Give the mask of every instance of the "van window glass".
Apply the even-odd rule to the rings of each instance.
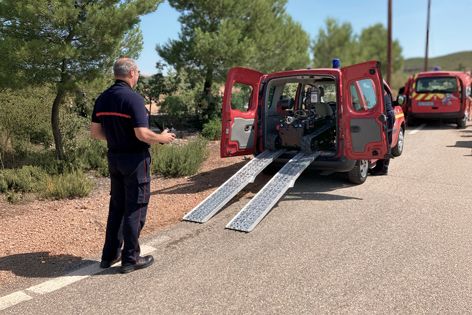
[[[362,111],[362,105],[361,105],[359,96],[355,86],[354,83],[351,83],[350,87],[351,101],[352,102],[351,107],[357,112]]]
[[[454,77],[426,77],[417,79],[416,84],[416,93],[451,93],[458,92],[458,88],[457,79]]]
[[[357,112],[368,110],[373,108],[377,105],[377,101],[374,84],[371,79],[365,79],[356,81],[350,84],[350,91],[352,104],[351,105],[352,109]]]
[[[290,82],[285,84],[283,89],[282,94],[280,97],[280,101],[284,101],[293,106],[296,97],[297,89],[299,85],[299,83],[294,83]]]
[[[276,86],[270,86],[267,100],[268,101],[267,106],[267,108],[271,108],[272,106],[273,101],[274,97],[275,89],[276,91]]]
[[[370,79],[359,80],[359,84],[365,103],[366,109],[370,109],[374,108],[377,104],[377,102],[375,90],[373,81]]]
[[[247,111],[250,107],[251,98],[252,92],[252,86],[239,83],[235,83],[232,88],[231,107],[232,109],[236,109],[242,111]]]

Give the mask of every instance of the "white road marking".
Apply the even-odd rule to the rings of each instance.
[[[49,280],[37,285],[31,287],[25,290],[40,294],[44,294],[52,292],[71,284],[96,274],[104,270],[105,269],[100,268],[98,262],[93,264],[77,270],[66,275]],[[153,246],[143,245],[141,247],[141,254],[146,255],[156,250]],[[116,266],[120,264],[119,261],[112,266]]]
[[[25,290],[38,294],[44,294],[52,292],[62,288],[66,286],[91,276],[103,271],[104,269],[100,268],[98,263],[95,263],[79,269],[64,276],[58,277],[28,288]],[[34,298],[22,291],[18,291],[5,296],[0,297],[0,311],[25,301],[33,299]],[[141,255],[146,255],[153,252],[157,249],[148,245],[141,245]],[[112,266],[118,266],[121,262],[117,262]]]
[[[421,124],[421,125],[417,127],[417,128],[413,130],[408,133],[410,135],[415,134],[425,127],[427,125],[425,124]]]
[[[15,292],[0,298],[0,311],[20,303],[26,301],[30,300],[33,298],[22,291],[18,291],[16,292]]]

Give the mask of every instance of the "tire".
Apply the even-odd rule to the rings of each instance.
[[[369,161],[365,160],[358,160],[352,170],[348,172],[348,179],[351,183],[359,185],[359,184],[363,184],[366,180],[368,175],[369,165]]]
[[[465,114],[463,118],[458,120],[457,123],[457,127],[458,129],[462,129],[466,128],[467,118],[467,117]]]
[[[404,129],[405,128],[401,127],[398,137],[397,145],[391,149],[391,152],[394,157],[397,157],[401,155],[403,151],[404,145]]]

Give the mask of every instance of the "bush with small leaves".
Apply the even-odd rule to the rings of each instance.
[[[210,140],[219,140],[221,137],[221,119],[217,118],[214,118],[203,125],[202,136]]]
[[[92,184],[90,180],[86,177],[84,173],[79,171],[61,175],[56,175],[48,178],[44,183],[44,187],[40,193],[41,196],[48,199],[62,199],[79,197],[83,197],[87,196],[90,192],[92,188]]]
[[[152,169],[153,173],[157,173],[166,177],[175,177],[190,176],[196,174],[202,163],[208,156],[208,151],[207,147],[208,141],[202,137],[198,137],[185,144],[180,145],[176,144],[164,145],[157,145],[152,147],[152,158],[153,162]]]

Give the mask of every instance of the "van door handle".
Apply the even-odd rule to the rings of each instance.
[[[350,129],[352,133],[356,133],[360,132],[361,128],[358,126],[351,126]]]

